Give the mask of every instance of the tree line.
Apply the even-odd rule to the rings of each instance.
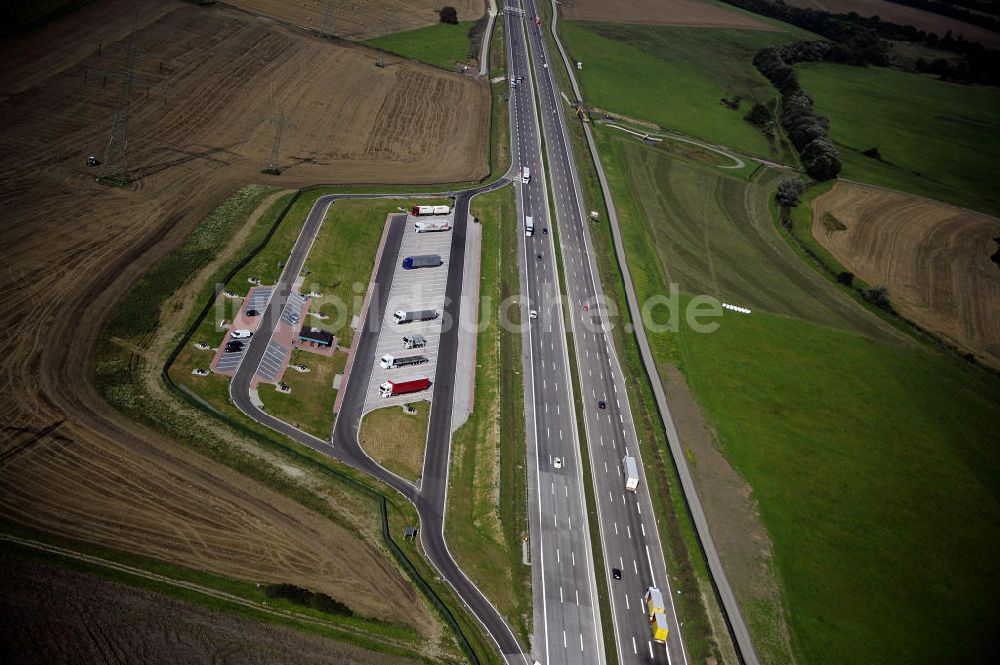
[[[349,607],[326,594],[312,591],[286,583],[279,584],[268,584],[263,589],[266,596],[270,598],[282,598],[301,606],[310,608],[330,614],[352,617],[353,612]]]
[[[731,5],[794,25],[820,35],[836,43],[845,45],[850,52],[857,54],[864,53],[867,64],[888,65],[888,49],[884,39],[920,43],[930,47],[962,55],[963,62],[953,66],[943,60],[935,63],[939,71],[946,66],[948,80],[996,85],[1000,83],[1000,51],[988,49],[980,43],[966,40],[963,36],[953,37],[949,30],[942,39],[936,33],[923,31],[911,26],[884,21],[877,16],[863,17],[855,13],[837,14],[815,9],[794,7],[769,0],[722,0]]]

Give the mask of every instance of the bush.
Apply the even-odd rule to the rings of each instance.
[[[350,608],[329,596],[325,594],[311,591],[291,584],[282,583],[280,584],[269,584],[264,587],[264,593],[270,598],[282,598],[300,606],[307,607],[331,614],[346,616],[352,616],[353,612]]]
[[[842,284],[849,287],[853,286],[854,274],[848,271],[842,271],[837,275],[837,279],[838,283]]]
[[[457,25],[459,21],[458,20],[457,10],[451,6],[446,6],[439,10],[440,22],[448,24]]]
[[[892,311],[892,307],[888,295],[888,289],[884,286],[876,286],[863,290],[862,294],[865,300],[874,305],[886,311]]]

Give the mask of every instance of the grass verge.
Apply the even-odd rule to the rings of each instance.
[[[477,335],[475,402],[468,421],[453,434],[446,527],[449,546],[459,563],[502,613],[525,645],[530,643],[532,609],[530,568],[522,563],[522,541],[527,537],[525,453],[522,377],[520,370],[505,369],[520,367],[521,337],[498,324],[501,304],[519,293],[514,189],[506,188],[473,199],[473,215],[480,220],[483,235],[480,270],[480,319],[488,322]],[[517,325],[520,310],[513,308],[503,314]]]

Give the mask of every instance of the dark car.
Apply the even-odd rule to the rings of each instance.
[[[250,310],[246,310],[245,315],[248,317],[255,317],[259,315],[259,314],[258,310],[254,309],[248,309]]]
[[[225,352],[233,352],[242,350],[244,346],[243,342],[237,341],[232,341],[227,343],[225,347]]]
[[[606,402],[602,400],[598,401],[598,403],[599,409],[606,409]]]
[[[541,261],[543,257],[542,254],[537,254],[537,260]]]
[[[549,228],[545,227],[542,229],[542,233],[544,234],[548,234],[548,229]]]
[[[615,580],[621,580],[622,578],[622,573],[621,569],[616,568],[612,568],[612,575]]]

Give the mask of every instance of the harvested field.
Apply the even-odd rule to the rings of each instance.
[[[884,21],[904,25],[909,25],[924,31],[934,33],[943,38],[949,29],[954,37],[963,36],[966,40],[979,42],[989,48],[995,49],[1000,47],[1000,33],[953,18],[884,0],[786,0],[787,5],[823,10],[835,13],[845,13],[854,12],[863,17],[877,16]]]
[[[757,30],[780,30],[763,20],[756,19],[751,14],[717,4],[693,0],[621,0],[615,3],[604,0],[574,0],[571,5],[561,5],[564,19],[669,26],[727,28],[737,28]]]
[[[1000,269],[990,258],[997,250],[996,237],[1000,237],[1000,219],[907,195],[845,182],[837,182],[831,191],[816,198],[813,204],[813,235],[843,265],[869,283],[888,286],[891,302],[903,315],[980,358],[993,367],[1000,367]]]
[[[437,11],[443,4],[434,0],[345,0],[336,0],[333,4],[333,34],[338,37],[359,41],[436,24],[441,21]],[[229,4],[253,13],[269,16],[307,28],[317,30],[321,28],[326,15],[328,4],[327,0],[299,0],[292,2],[285,0],[227,0]],[[485,0],[451,0],[448,4],[456,8],[460,21],[476,20],[483,16],[485,9]]]
[[[92,348],[109,311],[140,275],[185,238],[216,204],[252,181],[290,186],[320,182],[430,182],[474,179],[484,175],[488,87],[410,62],[379,70],[364,48],[331,44],[224,6],[200,8],[189,2],[141,2],[137,77],[154,83],[148,97],[140,84],[133,93],[129,142],[132,185],[119,189],[98,185],[84,163],[88,154],[103,155],[119,92],[113,79],[103,80],[97,69],[117,68],[132,21],[132,1],[95,2],[39,30],[3,43],[0,106],[0,201],[6,214],[0,282],[3,286],[0,423],[0,516],[60,535],[240,579],[287,581],[345,598],[356,612],[371,616],[394,615],[435,641],[440,626],[380,547],[262,485],[127,420],[105,403],[90,383]],[[279,158],[285,173],[279,178],[260,175],[275,132],[267,119],[279,105],[294,126],[286,128]],[[411,95],[414,87],[435,90],[434,97]],[[406,116],[392,115],[405,101]]]
[[[16,663],[54,665],[65,663],[142,662],[148,665],[188,663],[339,665],[370,663],[400,664],[414,662],[406,658],[377,653],[329,639],[235,617],[147,591],[5,553],[0,568],[0,584],[5,591],[0,600],[0,653],[16,654]]]

